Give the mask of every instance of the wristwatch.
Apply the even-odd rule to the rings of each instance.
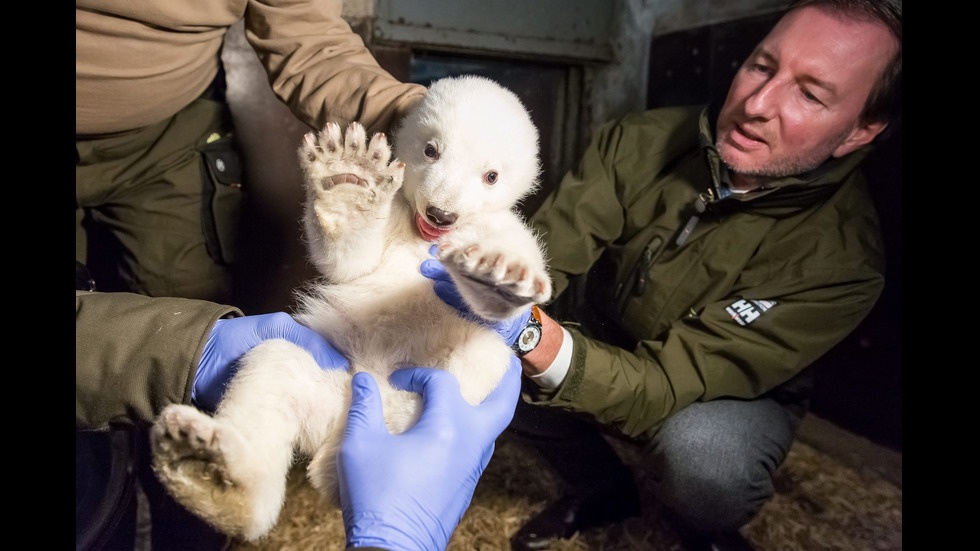
[[[531,310],[531,315],[512,347],[518,357],[522,357],[536,348],[540,342],[542,337],[542,326],[540,313],[536,305],[532,305]]]

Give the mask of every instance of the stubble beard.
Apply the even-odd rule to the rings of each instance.
[[[729,154],[729,146],[724,147],[721,139],[716,140],[715,146],[720,159],[729,171],[745,176],[763,180],[772,180],[794,176],[814,170],[831,157],[833,152],[846,140],[852,129],[848,128],[833,139],[827,142],[818,150],[807,150],[791,157],[771,159],[766,163],[755,167],[749,163],[742,163],[735,157]]]

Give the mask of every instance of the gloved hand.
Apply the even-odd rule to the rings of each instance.
[[[463,317],[483,324],[491,328],[501,336],[508,346],[512,346],[527,323],[532,314],[530,305],[519,315],[503,321],[495,321],[487,320],[476,315],[464,302],[455,284],[441,262],[434,258],[424,260],[419,268],[422,275],[434,281],[434,290],[439,298],[457,310]],[[437,246],[433,245],[428,252],[434,255]]]
[[[322,369],[348,369],[348,362],[324,337],[297,322],[288,313],[278,312],[267,314],[218,320],[213,327],[204,348],[199,364],[191,394],[192,402],[196,407],[210,412],[216,409],[224,394],[227,385],[238,368],[237,360],[252,348],[268,339],[286,339],[309,351]]]
[[[446,371],[428,368],[409,368],[396,371],[389,378],[396,387],[420,393],[423,397],[424,409],[417,424],[398,436],[389,433],[384,422],[380,395],[375,380],[367,373],[358,373],[353,377],[351,409],[338,460],[340,499],[348,546],[374,546],[386,549],[440,551],[445,549],[452,534],[470,503],[473,492],[493,453],[495,440],[511,421],[520,392],[520,362],[513,356],[511,365],[495,390],[479,406],[471,406],[461,396],[457,379]]]

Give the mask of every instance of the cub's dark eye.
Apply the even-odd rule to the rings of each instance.
[[[435,145],[431,143],[427,143],[425,147],[424,152],[425,156],[431,159],[435,160],[439,158],[439,153]]]
[[[498,173],[495,171],[488,171],[483,175],[483,180],[486,184],[493,185],[497,181],[498,177]]]

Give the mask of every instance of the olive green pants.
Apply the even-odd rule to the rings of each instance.
[[[202,97],[168,120],[148,127],[109,136],[76,137],[76,260],[88,266],[99,291],[132,291],[150,296],[175,296],[227,303],[233,301],[231,271],[242,201],[241,182],[241,163],[232,143],[230,119],[226,104]]]

